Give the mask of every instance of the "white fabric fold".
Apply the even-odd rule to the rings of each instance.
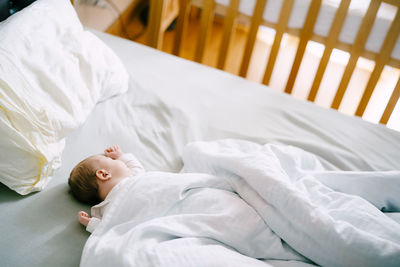
[[[217,142],[200,142],[189,145],[184,152],[185,167],[190,171],[210,172],[220,176],[236,176],[234,189],[239,192],[240,196],[254,208],[271,228],[277,234],[291,246],[306,257],[323,266],[397,266],[400,261],[400,225],[386,216],[378,209],[398,211],[392,203],[400,203],[400,194],[395,193],[400,184],[400,172],[333,172],[327,171],[328,176],[324,176],[324,170],[316,157],[298,148],[272,144],[261,146],[250,142],[235,140],[225,140]],[[370,192],[369,199],[372,203],[381,203],[377,208],[369,202],[358,196],[335,191],[321,183],[319,180],[338,188],[355,193],[355,184],[346,188],[347,181],[358,181],[366,193]],[[383,188],[392,188],[395,190],[379,191]],[[316,178],[312,175],[315,171],[319,172]],[[391,204],[386,207],[384,203]]]

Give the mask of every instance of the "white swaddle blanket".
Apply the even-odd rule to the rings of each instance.
[[[150,172],[136,177],[128,182],[106,212],[101,223],[86,243],[81,260],[81,266],[264,266],[275,265],[276,260],[286,260],[278,264],[303,266],[314,263],[325,266],[398,266],[400,259],[400,225],[378,209],[399,212],[400,206],[400,176],[400,172],[342,172],[325,170],[316,157],[298,148],[270,144],[262,146],[254,143],[236,140],[222,140],[214,142],[196,142],[188,145],[183,153],[184,173],[177,174],[158,172]],[[356,184],[361,184],[363,191],[359,192]],[[346,191],[363,197],[347,194]]]

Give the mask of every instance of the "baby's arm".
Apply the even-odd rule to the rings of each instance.
[[[115,145],[108,148],[103,152],[106,154],[104,155],[113,159],[118,159],[124,162],[131,171],[133,175],[136,175],[145,171],[143,166],[142,165],[133,154],[129,153],[123,153],[119,146]]]
[[[85,226],[87,231],[91,233],[92,233],[99,223],[100,221],[100,219],[92,217],[90,217],[87,213],[83,211],[79,211],[78,214],[78,219],[81,224]]]
[[[145,172],[145,170],[143,166],[142,165],[133,154],[129,153],[125,153],[118,159],[124,162],[131,171],[133,176],[134,175],[135,175]]]

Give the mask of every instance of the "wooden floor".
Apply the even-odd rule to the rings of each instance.
[[[339,83],[348,59],[348,54],[344,52],[334,51],[320,87],[315,103],[323,107],[329,108]],[[385,99],[389,99],[391,93],[400,74],[398,69],[386,67],[362,119],[377,123],[386,105]],[[311,41],[307,48],[292,94],[296,98],[305,100],[311,85],[323,51],[323,46]],[[361,59],[358,63],[339,111],[345,114],[353,115],[357,106],[374,65],[371,61]],[[283,40],[269,87],[275,90],[283,92],[297,48],[298,38],[286,35]],[[266,64],[273,40],[274,34],[272,30],[266,28],[259,31],[248,73],[246,78],[253,81],[260,83],[264,74]],[[229,50],[225,70],[234,74],[238,74],[245,43],[246,27],[238,27],[236,31]],[[223,26],[220,19],[216,19],[213,25],[211,36],[208,40],[204,57],[202,63],[212,67],[216,66],[218,52],[221,40]],[[184,39],[180,56],[189,60],[193,60],[199,25],[199,17],[191,16],[187,33]],[[145,27],[137,16],[132,18],[126,26],[125,34],[121,34],[122,38],[127,36],[137,42],[145,44],[146,40],[146,34]],[[400,105],[397,105],[387,126],[400,131]],[[171,53],[175,31],[171,30],[165,33],[162,51]]]

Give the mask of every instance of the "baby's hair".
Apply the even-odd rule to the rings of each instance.
[[[76,165],[71,172],[68,182],[72,195],[78,200],[84,203],[93,205],[102,202],[99,196],[97,180],[96,179],[96,171],[89,163],[90,156]]]

